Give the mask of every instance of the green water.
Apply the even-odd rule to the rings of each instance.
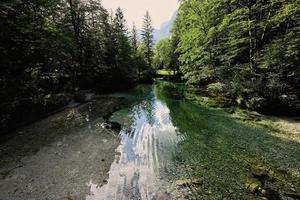
[[[253,177],[253,172],[257,166],[262,166],[262,168],[270,169],[271,173],[266,179],[261,187],[270,188],[277,191],[282,195],[285,191],[294,190],[300,191],[300,143],[280,139],[272,136],[269,130],[260,128],[251,127],[233,119],[231,116],[224,112],[199,106],[186,101],[175,101],[166,97],[164,101],[170,110],[170,116],[174,125],[178,128],[180,133],[184,135],[184,140],[179,144],[180,152],[177,156],[177,159],[182,161],[187,173],[191,177],[197,177],[203,179],[203,184],[199,187],[195,187],[195,193],[197,197],[208,197],[216,199],[229,198],[237,199],[252,198],[247,189],[247,185],[258,180]],[[280,198],[285,198],[283,194]]]
[[[112,166],[110,172],[110,178],[107,185],[99,189],[94,188],[93,193],[98,194],[87,199],[147,199],[257,199],[290,199],[287,194],[300,194],[300,144],[296,142],[280,139],[271,135],[269,130],[244,124],[234,119],[228,114],[220,110],[200,106],[183,99],[180,93],[185,89],[165,82],[159,82],[152,86],[139,86],[130,92],[116,95],[127,97],[131,102],[131,106],[116,113],[111,119],[121,122],[127,130],[120,133],[121,144],[118,150],[120,155]],[[180,181],[187,182],[180,185]]]

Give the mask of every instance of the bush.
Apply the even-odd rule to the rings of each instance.
[[[217,96],[221,94],[219,93],[224,93],[225,91],[225,84],[224,84],[220,82],[216,82],[216,83],[209,84],[207,87],[207,91],[210,95],[215,96]]]
[[[253,97],[246,101],[246,107],[251,110],[260,110],[265,105],[266,101],[264,98],[260,97],[256,97],[258,96],[254,97]]]

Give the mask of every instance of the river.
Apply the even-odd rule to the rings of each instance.
[[[0,199],[66,199],[70,200],[83,199],[90,200],[133,199],[243,199],[289,199],[291,194],[298,195],[300,187],[300,153],[299,142],[274,136],[267,128],[254,127],[236,120],[229,114],[221,110],[200,106],[181,98],[181,96],[167,90],[162,82],[154,85],[140,85],[129,91],[122,93],[116,93],[109,95],[115,97],[125,97],[129,102],[128,106],[116,112],[110,117],[110,121],[114,121],[122,124],[122,130],[118,133],[101,129],[100,125],[103,121],[93,109],[105,106],[101,104],[91,106],[88,112],[81,117],[84,122],[82,126],[57,133],[57,127],[48,128],[45,132],[41,127],[46,127],[58,118],[67,117],[58,114],[55,118],[51,117],[19,130],[21,134],[1,144],[2,154],[1,161],[6,160],[9,165],[1,164],[0,169],[9,169],[3,172],[0,181]],[[37,136],[44,132],[53,138],[46,144],[41,144],[34,152],[21,154],[17,151],[18,157],[12,161],[5,154],[13,153],[8,146],[14,146],[23,151],[25,145],[29,146],[42,139]],[[28,137],[24,132],[32,138],[25,140],[20,138]],[[69,119],[76,122],[77,117]]]
[[[139,86],[132,93],[122,94],[114,94],[117,96],[122,96],[130,99],[132,103],[130,107],[115,113],[111,118],[111,120],[120,122],[124,126],[119,135],[121,140],[120,145],[117,150],[119,154],[110,169],[108,182],[102,187],[98,188],[96,183],[91,183],[91,195],[88,196],[87,200],[98,199],[151,199],[161,197],[168,198],[174,186],[163,176],[162,172],[167,168],[173,167],[173,157],[176,151],[177,145],[180,140],[180,134],[176,131],[176,127],[172,123],[169,113],[170,111],[166,104],[157,98],[154,91],[151,86]]]

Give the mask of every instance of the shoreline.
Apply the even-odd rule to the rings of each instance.
[[[101,96],[92,101],[74,108],[68,108],[63,111],[47,117],[17,130],[6,136],[1,136],[0,151],[0,199],[65,199],[84,199],[89,192],[87,184],[97,184],[99,187],[105,183],[108,177],[107,173],[116,156],[116,150],[119,145],[119,138],[113,133],[99,126],[103,121],[103,116],[120,109],[125,105],[124,99],[115,97]]]

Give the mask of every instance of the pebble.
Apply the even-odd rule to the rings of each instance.
[[[57,145],[58,146],[62,146],[62,142],[58,142]]]

